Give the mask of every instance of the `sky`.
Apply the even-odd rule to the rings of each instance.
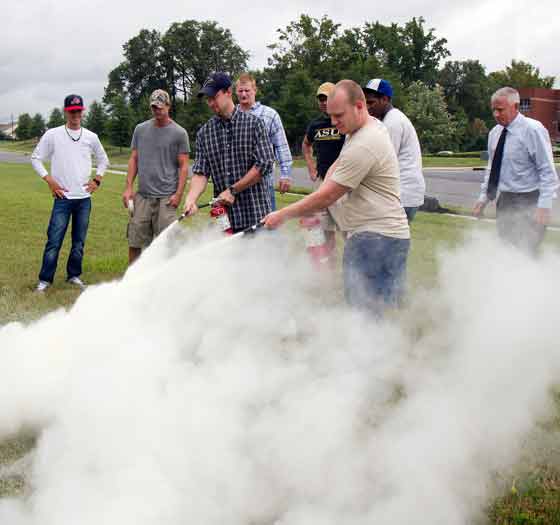
[[[171,23],[187,19],[214,20],[231,31],[238,43],[251,54],[250,68],[263,68],[269,55],[267,45],[276,41],[276,30],[284,27],[304,13],[317,18],[326,15],[344,27],[361,26],[365,21],[396,22],[402,24],[414,17],[424,16],[427,28],[434,28],[436,35],[447,39],[452,60],[479,59],[488,72],[503,69],[514,59],[527,61],[540,68],[541,74],[560,77],[560,63],[554,46],[558,35],[557,22],[560,15],[560,3],[556,0],[539,0],[537,10],[529,0],[512,0],[506,3],[483,0],[457,1],[453,3],[434,0],[407,0],[397,3],[374,3],[368,0],[355,0],[351,6],[338,0],[326,0],[319,2],[308,0],[261,1],[255,6],[251,3],[216,0],[211,4],[189,0],[167,0],[160,8],[145,0],[76,0],[71,4],[49,0],[20,0],[2,6],[2,27],[0,34],[0,123],[8,122],[13,114],[40,112],[46,117],[54,107],[61,105],[65,95],[75,91],[85,97],[86,104],[102,97],[108,73],[122,61],[122,45],[144,28],[165,31]]]

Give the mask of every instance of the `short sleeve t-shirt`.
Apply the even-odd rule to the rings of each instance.
[[[387,130],[379,120],[369,116],[368,123],[354,133],[346,136],[345,143],[338,160],[336,168],[329,179],[352,190],[344,197],[329,207],[329,211],[340,229],[349,235],[366,231],[378,233],[385,236],[403,239],[410,238],[408,222],[399,198],[400,186],[398,161]]]
[[[138,151],[138,192],[144,197],[165,197],[173,194],[177,191],[179,173],[178,172],[179,164],[177,158],[179,154],[188,154],[190,150],[189,143],[189,138],[186,130],[173,121],[163,127],[156,127],[153,119],[135,126],[131,147]]]
[[[319,176],[323,178],[332,164],[337,159],[344,144],[344,137],[332,123],[329,116],[323,115],[310,123],[307,130],[306,135],[308,142],[312,145],[317,161],[317,171]]]
[[[395,148],[398,160],[400,172],[401,190],[401,200],[403,207],[417,207],[422,205],[424,201],[425,183],[422,171],[422,160],[420,144],[414,127],[406,115],[396,108],[392,108],[386,114],[383,120],[383,124],[387,127],[391,140]]]

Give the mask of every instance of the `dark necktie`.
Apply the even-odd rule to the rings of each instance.
[[[492,202],[496,197],[500,177],[500,173],[503,157],[505,141],[507,132],[507,128],[504,127],[499,139],[492,161],[490,174],[488,183],[487,192],[488,199]]]

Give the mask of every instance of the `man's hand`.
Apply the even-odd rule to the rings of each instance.
[[[551,210],[546,208],[536,208],[535,215],[535,220],[537,224],[545,226],[549,224],[550,223],[551,215]]]
[[[172,196],[168,199],[167,204],[170,205],[175,208],[178,208],[179,205],[183,195],[178,192],[174,193],[176,194],[170,195]]]
[[[125,208],[128,208],[128,201],[134,198],[134,192],[132,188],[127,187],[124,192],[123,191],[122,198],[123,204]]]
[[[279,227],[284,223],[286,219],[282,211],[283,210],[279,210],[269,214],[261,221],[267,229],[275,229]]]
[[[65,198],[65,194],[68,190],[60,186],[51,175],[48,175],[43,178],[47,183],[52,194],[55,198],[59,198],[63,199]]]
[[[97,183],[92,179],[90,179],[87,184],[84,185],[84,187],[89,194],[90,192],[90,194],[96,191],[99,187]]]
[[[310,178],[313,182],[317,180],[318,174],[316,167],[310,168],[308,166],[308,170],[309,176]]]
[[[235,201],[235,197],[231,192],[229,188],[219,194],[217,198],[217,201],[222,204],[229,206],[233,205],[234,201]]]
[[[291,186],[291,181],[288,179],[280,179],[279,184],[279,190],[281,194],[285,193],[289,191]]]
[[[478,201],[473,208],[472,213],[473,217],[480,218],[483,214],[484,210],[486,206],[486,203]]]
[[[191,216],[197,213],[198,212],[198,208],[196,204],[196,201],[191,198],[187,196],[183,210],[183,213],[187,216]]]

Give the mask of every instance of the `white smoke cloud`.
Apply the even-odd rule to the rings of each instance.
[[[378,324],[332,301],[336,279],[313,276],[299,247],[280,234],[262,233],[250,241],[212,242],[192,234],[158,241],[120,281],[89,288],[68,312],[59,310],[30,325],[10,324],[0,329],[0,439],[28,425],[38,430],[40,437],[32,457],[26,498],[0,501],[0,523],[13,525],[128,524],[140,525],[188,523],[250,525],[463,524],[478,517],[487,502],[490,475],[515,463],[523,439],[549,408],[549,388],[559,379],[560,359],[555,334],[558,255],[550,254],[537,263],[506,249],[498,250],[491,239],[479,239],[442,258],[439,288],[414,296],[408,313]]]

